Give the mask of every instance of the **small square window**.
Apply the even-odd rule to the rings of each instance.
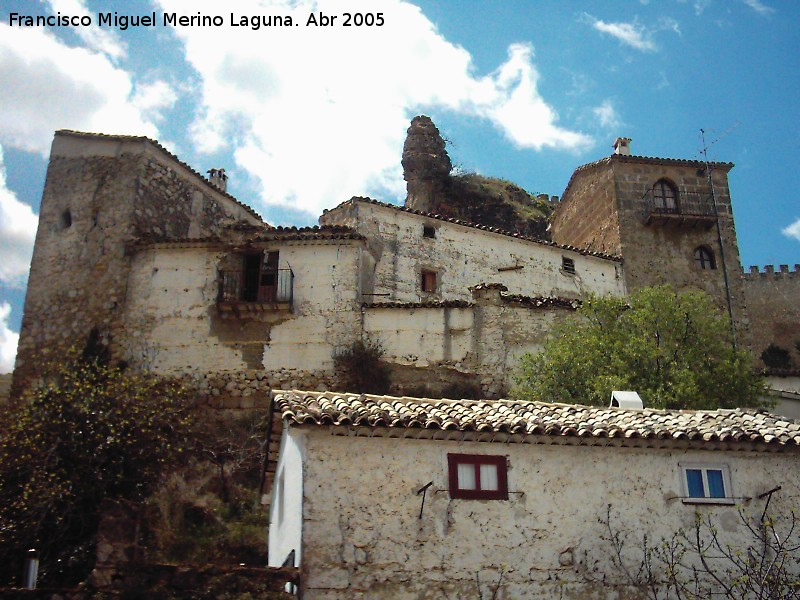
[[[436,234],[436,230],[435,230],[434,226],[428,225],[424,225],[423,228],[423,237],[432,239],[435,238]]]
[[[574,259],[566,257],[562,257],[562,271],[567,274],[576,274],[576,271]]]
[[[448,454],[449,482],[449,490],[451,498],[470,499],[508,499],[507,472],[506,456],[485,455]]]
[[[684,503],[722,503],[727,504],[732,503],[730,480],[728,469],[723,465],[688,465],[681,465],[685,495]]]
[[[427,270],[421,270],[421,288],[422,292],[429,293],[435,293],[437,288],[437,274],[435,271]]]

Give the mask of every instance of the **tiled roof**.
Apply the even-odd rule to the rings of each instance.
[[[422,308],[470,308],[474,303],[463,300],[429,300],[431,301],[409,302],[394,301],[386,302],[375,302],[363,303],[362,306],[366,308],[403,308],[407,309]]]
[[[505,400],[486,401],[466,400],[438,400],[400,397],[297,391],[274,391],[273,396],[275,414],[280,416],[291,425],[304,425],[431,430],[449,432],[502,433],[516,436],[521,440],[531,435],[560,438],[583,438],[586,442],[616,439],[625,442],[650,440],[657,441],[684,441],[708,444],[719,442],[736,446],[768,446],[775,449],[800,447],[800,424],[764,412],[738,409],[698,411],[604,408],[562,404]]]
[[[236,240],[224,240],[217,236],[211,236],[203,238],[180,238],[167,241],[153,241],[143,240],[135,244],[134,247],[173,247],[222,246],[226,247],[239,246],[260,242],[281,241],[349,240],[360,240],[365,239],[363,235],[347,227],[324,227],[315,226],[311,227],[275,227],[268,230],[236,227],[235,229],[253,233],[244,235]]]
[[[282,226],[262,233],[252,241],[268,241],[276,239],[289,240],[337,240],[342,239],[359,240],[366,239],[363,235],[348,227],[339,226],[287,227]]]
[[[365,197],[353,197],[330,210],[335,210],[346,205],[356,202],[361,202],[375,205],[429,218],[456,224],[493,233],[543,245],[570,251],[586,256],[591,256],[618,262],[623,262],[621,257],[579,248],[570,245],[558,244],[554,242],[526,236],[518,233],[452,218],[437,214],[420,211],[401,206],[379,201]]]
[[[221,190],[215,186],[205,177],[189,165],[170,152],[157,141],[145,136],[106,134],[63,129],[56,132],[57,135],[68,135],[73,137],[77,137],[140,142],[148,142],[172,160],[178,163],[220,194],[224,196],[243,208],[260,221],[263,221],[262,217],[251,207],[243,203],[233,196],[225,191]]]
[[[520,304],[535,308],[548,308],[552,307],[563,308],[575,310],[582,304],[580,300],[555,297],[537,297],[525,296],[517,294],[513,294],[501,293],[500,296],[503,301],[510,303]]]

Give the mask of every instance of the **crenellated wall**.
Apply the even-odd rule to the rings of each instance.
[[[757,358],[770,344],[774,344],[788,351],[793,362],[791,368],[800,369],[800,264],[795,264],[792,271],[788,265],[780,265],[777,270],[771,265],[767,265],[761,270],[756,266],[752,266],[743,276],[743,284],[752,331],[752,348]]]

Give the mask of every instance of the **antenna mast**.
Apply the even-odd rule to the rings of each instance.
[[[723,244],[721,228],[714,184],[713,180],[711,163],[709,163],[704,129],[700,129],[703,146],[702,151],[706,168],[706,173],[710,187],[713,210],[718,242],[720,259],[726,293],[726,297],[732,335],[733,347],[737,348],[737,339],[736,328],[734,322],[732,298]]]

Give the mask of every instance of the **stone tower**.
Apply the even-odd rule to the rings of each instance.
[[[119,357],[115,350],[123,342],[125,334],[125,315],[132,246],[142,242],[165,242],[218,235],[223,224],[241,221],[264,225],[256,213],[214,186],[155,142],[143,137],[90,134],[70,131],[58,131],[52,145],[28,283],[13,384],[17,390],[34,374],[42,354],[55,356],[72,346],[82,347],[93,329],[99,334],[99,341],[108,346],[112,357]]]
[[[741,268],[727,176],[733,164],[635,156],[630,153],[630,138],[617,138],[612,155],[576,169],[552,218],[551,233],[553,241],[624,257],[625,284],[629,293],[645,286],[669,284],[678,289],[700,289],[710,294],[721,308],[730,312],[742,343],[747,343],[748,333]]]
[[[407,189],[406,207],[425,212],[429,212],[435,205],[435,201],[443,196],[447,189],[448,177],[452,167],[444,142],[437,128],[428,116],[417,116],[412,119],[403,148],[402,163]]]

